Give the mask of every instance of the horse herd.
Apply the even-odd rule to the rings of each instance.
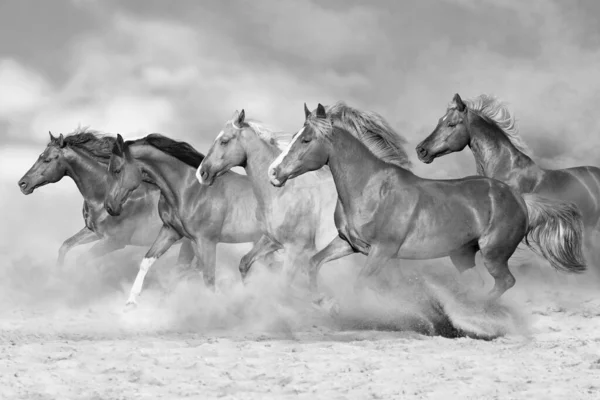
[[[496,283],[489,296],[495,300],[516,283],[507,262],[522,241],[558,270],[574,273],[585,272],[584,250],[591,249],[591,239],[600,226],[600,168],[580,167],[558,170],[543,170],[531,160],[505,104],[486,94],[464,102],[457,93],[432,133],[416,147],[418,158],[425,163],[469,146],[475,156],[478,176],[447,180],[424,179],[411,172],[404,140],[381,115],[353,108],[342,102],[310,110],[304,105],[305,123],[294,136],[272,130],[236,111],[218,135],[205,157],[188,144],[155,133],[130,142],[83,128],[68,135],[52,136],[44,152],[18,183],[22,193],[29,194],[41,186],[71,176],[84,198],[83,211],[85,227],[64,242],[59,251],[58,264],[63,264],[68,251],[76,245],[96,242],[87,255],[88,261],[129,245],[149,246],[130,291],[126,305],[135,305],[150,266],[176,242],[182,242],[177,264],[194,265],[202,271],[206,286],[215,287],[216,243],[255,243],[238,266],[243,281],[254,263],[260,260],[268,265],[282,264],[285,280],[289,285],[300,268],[307,268],[311,291],[318,305],[328,298],[318,289],[317,276],[322,264],[357,252],[367,256],[354,287],[359,289],[389,262],[399,259],[430,259],[448,256],[460,273],[474,267],[477,251]],[[235,166],[245,167],[246,176],[230,171]]]

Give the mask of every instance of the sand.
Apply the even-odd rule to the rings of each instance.
[[[483,295],[492,283],[486,276],[487,289],[469,288],[448,265],[409,268],[400,275],[391,272],[383,280],[388,286],[373,286],[358,296],[351,290],[356,268],[325,267],[323,285],[339,300],[340,312],[335,316],[312,306],[301,282],[290,291],[281,287],[275,274],[258,267],[246,287],[231,273],[220,272],[217,293],[206,290],[198,279],[178,279],[170,269],[174,258],[167,257],[151,274],[136,311],[123,312],[126,292],[135,272],[135,262],[110,259],[101,268],[89,267],[85,272],[72,264],[59,274],[51,262],[41,262],[25,257],[11,257],[2,266],[0,318],[0,391],[2,399],[214,399],[600,399],[600,303],[597,286],[584,279],[566,282],[555,279],[556,274],[548,268],[517,277],[519,283],[499,303],[487,304]],[[468,334],[489,340],[464,337]]]

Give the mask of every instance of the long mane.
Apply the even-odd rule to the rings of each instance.
[[[332,126],[346,130],[367,147],[372,154],[384,162],[408,169],[411,167],[411,163],[405,150],[404,146],[406,139],[396,132],[382,116],[377,113],[369,111],[363,111],[346,105],[344,102],[340,101],[333,105],[325,107],[328,120]],[[312,112],[308,122],[312,124],[318,134],[331,134],[332,129],[324,129],[323,123],[313,116],[316,112]]]
[[[464,102],[470,110],[488,122],[496,125],[501,129],[512,144],[520,151],[525,154],[529,154],[530,150],[520,135],[514,114],[509,109],[507,104],[492,95],[482,94],[471,99],[465,99]],[[449,108],[456,107],[452,102]]]
[[[139,139],[127,141],[126,140],[125,145],[144,144],[149,145],[173,157],[194,168],[198,168],[205,156],[196,150],[188,143],[174,140],[170,138],[157,133],[153,133]]]
[[[78,127],[78,128],[64,137],[64,144],[73,148],[81,149],[87,153],[98,162],[104,165],[108,165],[114,143],[116,142],[116,138],[112,136],[109,136],[99,131],[89,129],[89,127]]]
[[[251,128],[259,138],[267,143],[275,145],[279,150],[283,150],[288,145],[292,138],[292,134],[277,130],[273,129],[258,121],[251,119],[246,119],[243,124],[247,127]],[[233,119],[227,122],[233,124],[234,124]]]

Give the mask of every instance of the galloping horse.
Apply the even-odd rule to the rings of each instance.
[[[357,252],[367,255],[367,260],[358,277],[357,284],[376,273],[391,259],[430,259],[449,256],[459,272],[474,267],[476,251],[480,251],[486,268],[496,281],[490,295],[494,300],[514,285],[515,279],[509,270],[507,262],[521,241],[529,234],[542,249],[542,253],[556,268],[575,273],[585,270],[580,253],[581,222],[576,207],[550,204],[534,195],[521,196],[503,182],[486,177],[471,177],[449,180],[431,180],[418,177],[407,169],[408,161],[401,138],[380,115],[351,108],[340,102],[326,109],[320,103],[313,113],[305,107],[306,122],[282,154],[271,164],[268,174],[273,185],[282,186],[287,180],[328,165],[333,176],[339,198],[334,219],[340,235],[311,259],[310,268],[311,287],[317,291],[317,272],[323,263]],[[528,212],[530,219],[539,213],[549,214],[553,221],[532,231],[528,223]]]
[[[34,164],[18,182],[21,191],[26,195],[31,194],[36,188],[60,181],[65,175],[72,178],[84,199],[83,212],[85,227],[64,242],[60,248],[57,263],[63,265],[66,255],[73,247],[98,241],[90,250],[88,254],[92,259],[123,248],[128,245],[149,246],[162,226],[156,209],[159,195],[159,191],[146,184],[142,185],[130,196],[130,200],[120,216],[109,216],[104,208],[104,200],[108,189],[107,180],[107,167],[111,152],[116,139],[87,129],[79,129],[65,137],[61,133],[57,139],[50,132],[50,142]],[[180,250],[178,263],[187,265],[192,262],[194,255],[192,247],[188,240],[184,240]]]
[[[592,166],[586,166],[554,170],[542,169],[527,155],[528,150],[518,133],[514,118],[505,104],[491,96],[483,94],[471,100],[463,100],[457,93],[433,132],[416,147],[419,159],[426,164],[431,163],[437,157],[463,150],[468,144],[475,158],[478,174],[503,181],[521,193],[534,193],[561,202],[569,202],[575,204],[582,214],[584,227],[584,238],[588,249],[592,247],[593,232],[600,232],[600,169]]]
[[[333,217],[337,197],[331,176],[327,171],[318,175],[312,173],[302,177],[284,188],[276,188],[271,185],[267,174],[268,166],[281,152],[280,144],[285,142],[285,133],[275,132],[254,121],[245,120],[245,110],[234,114],[233,119],[226,123],[224,129],[220,132],[197,171],[196,175],[200,183],[209,186],[213,185],[216,178],[235,166],[243,166],[251,182],[259,203],[259,217],[264,235],[248,255],[249,258],[240,264],[240,274],[245,277],[254,258],[274,249],[285,249],[284,269],[289,284],[300,267],[308,264],[308,259],[337,235]]]
[[[105,201],[105,207],[109,214],[118,215],[122,212],[123,206],[134,190],[145,182],[157,186],[160,191],[158,211],[163,224],[158,235],[140,265],[139,272],[131,289],[127,305],[135,305],[142,288],[145,277],[152,264],[178,240],[183,237],[191,240],[197,261],[204,274],[204,282],[213,289],[215,284],[216,250],[217,243],[241,243],[258,241],[262,235],[257,216],[257,201],[247,177],[231,172],[224,174],[215,185],[208,187],[200,185],[194,175],[204,156],[187,143],[179,142],[159,134],[151,134],[143,138],[126,142],[118,134],[109,163],[109,189]]]

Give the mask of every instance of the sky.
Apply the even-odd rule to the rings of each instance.
[[[341,100],[356,107],[379,112],[406,138],[416,174],[432,178],[454,178],[475,174],[473,158],[468,150],[424,165],[415,157],[414,146],[432,131],[456,92],[466,99],[486,92],[507,101],[517,117],[522,135],[532,151],[534,160],[547,168],[561,168],[578,165],[600,165],[600,119],[597,111],[600,104],[600,2],[593,0],[564,1],[540,0],[386,0],[363,2],[352,0],[256,0],[252,1],[196,0],[161,1],[155,0],[104,1],[96,0],[1,0],[0,5],[0,205],[40,208],[55,200],[54,212],[72,214],[79,224],[81,200],[72,181],[67,179],[25,198],[15,184],[48,143],[48,133],[71,133],[78,125],[135,138],[155,131],[190,143],[203,153],[235,110],[245,108],[246,116],[287,131],[297,131],[304,122],[303,102],[311,108]]]

